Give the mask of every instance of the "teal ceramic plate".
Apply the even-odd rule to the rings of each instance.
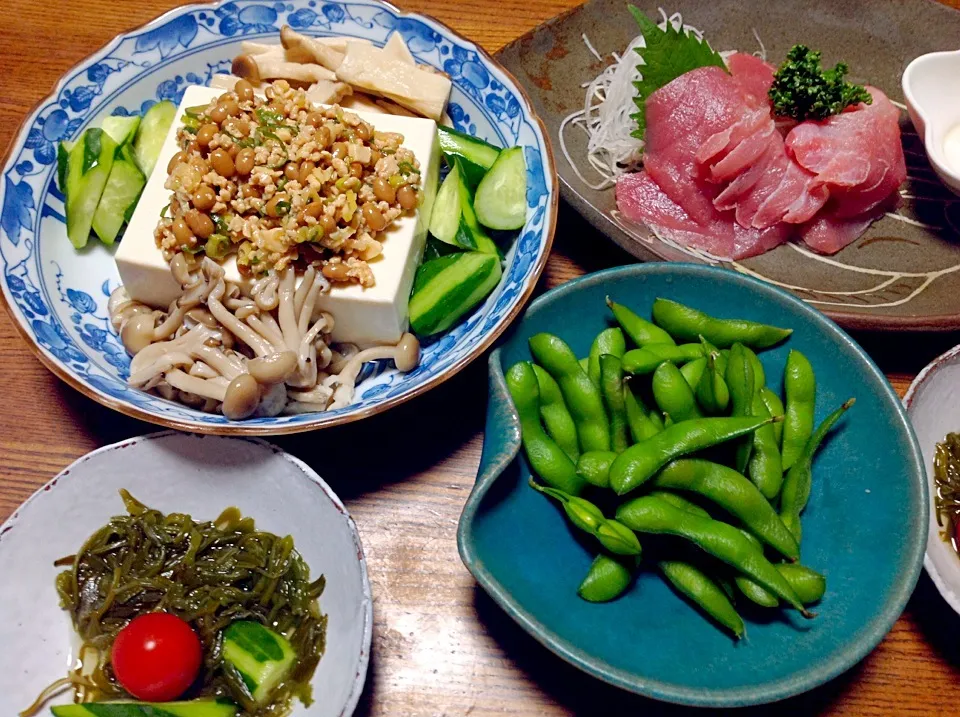
[[[727,270],[688,264],[646,264],[607,270],[569,283],[540,297],[490,359],[490,401],[479,477],[462,515],[457,536],[462,560],[495,601],[529,633],[553,652],[594,676],[634,692],[666,701],[703,706],[740,706],[775,701],[814,688],[850,668],[878,644],[900,614],[917,581],[926,542],[928,495],[918,445],[900,402],[880,371],[862,349],[828,318],[782,290]],[[803,562],[827,574],[828,588],[815,620],[805,620],[794,612],[756,613],[744,610],[748,637],[736,644],[681,600],[654,573],[644,572],[626,595],[611,604],[596,605],[583,602],[575,592],[593,557],[573,536],[557,508],[527,486],[530,471],[520,451],[519,425],[504,386],[503,368],[530,357],[526,340],[542,330],[565,337],[578,355],[586,355],[593,337],[607,325],[605,295],[646,312],[656,296],[670,297],[722,316],[736,316],[795,328],[788,342],[761,355],[771,387],[778,390],[788,349],[797,348],[809,357],[818,375],[817,421],[852,395],[858,400],[841,428],[829,438],[815,462],[813,491],[804,519]]]

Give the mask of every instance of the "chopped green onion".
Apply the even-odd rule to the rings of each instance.
[[[419,170],[410,162],[404,161],[398,162],[398,168],[402,174],[406,175],[409,174],[420,174]]]
[[[207,111],[208,105],[196,105],[184,109],[184,114],[190,118],[197,119]]]
[[[214,233],[209,236],[204,246],[204,250],[207,256],[213,259],[219,260],[224,258],[231,247],[231,243],[228,237],[222,234]]]
[[[291,204],[289,201],[281,200],[276,203],[276,212],[281,216],[288,214],[291,208]]]
[[[390,177],[388,181],[390,185],[394,188],[396,188],[404,184],[404,180],[400,174],[395,174]]]
[[[160,218],[166,218],[168,212],[170,207],[169,203],[163,207],[160,212]]]

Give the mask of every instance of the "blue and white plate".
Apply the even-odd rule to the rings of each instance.
[[[25,121],[7,160],[0,183],[0,261],[3,296],[24,337],[47,367],[85,395],[126,414],[173,428],[220,434],[282,434],[345,423],[386,410],[441,383],[483,352],[521,310],[545,264],[556,223],[557,181],[550,145],[541,122],[511,75],[476,45],[429,17],[406,13],[378,0],[266,2],[240,1],[177,8],[141,28],[118,36],[109,45],[71,69]],[[491,297],[462,323],[425,346],[420,367],[406,375],[384,366],[375,366],[357,390],[354,405],[336,411],[233,422],[127,387],[129,359],[108,321],[107,296],[119,283],[111,250],[92,240],[85,252],[75,252],[66,237],[62,198],[55,181],[56,146],[60,140],[76,138],[88,124],[98,124],[106,115],[140,113],[159,100],[178,102],[186,85],[207,83],[215,73],[227,72],[242,40],[278,41],[279,28],[285,24],[311,35],[354,36],[382,45],[394,30],[401,34],[418,62],[441,68],[454,80],[449,113],[457,128],[504,146],[523,145],[527,162],[529,219],[507,255],[504,280]]]

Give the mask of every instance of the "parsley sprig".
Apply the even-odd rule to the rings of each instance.
[[[832,115],[840,114],[847,107],[861,103],[872,104],[872,96],[864,87],[843,80],[849,70],[845,63],[839,62],[833,69],[823,70],[821,66],[821,52],[812,50],[804,45],[795,45],[789,52],[786,59],[776,73],[769,94],[775,115],[792,118],[801,122],[805,120],[822,120]]]

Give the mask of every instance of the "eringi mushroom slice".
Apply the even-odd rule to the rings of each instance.
[[[315,63],[334,71],[339,67],[343,60],[345,52],[334,48],[327,44],[320,42],[300,33],[286,25],[281,28],[280,35],[282,45],[286,53],[286,60],[294,62]]]

